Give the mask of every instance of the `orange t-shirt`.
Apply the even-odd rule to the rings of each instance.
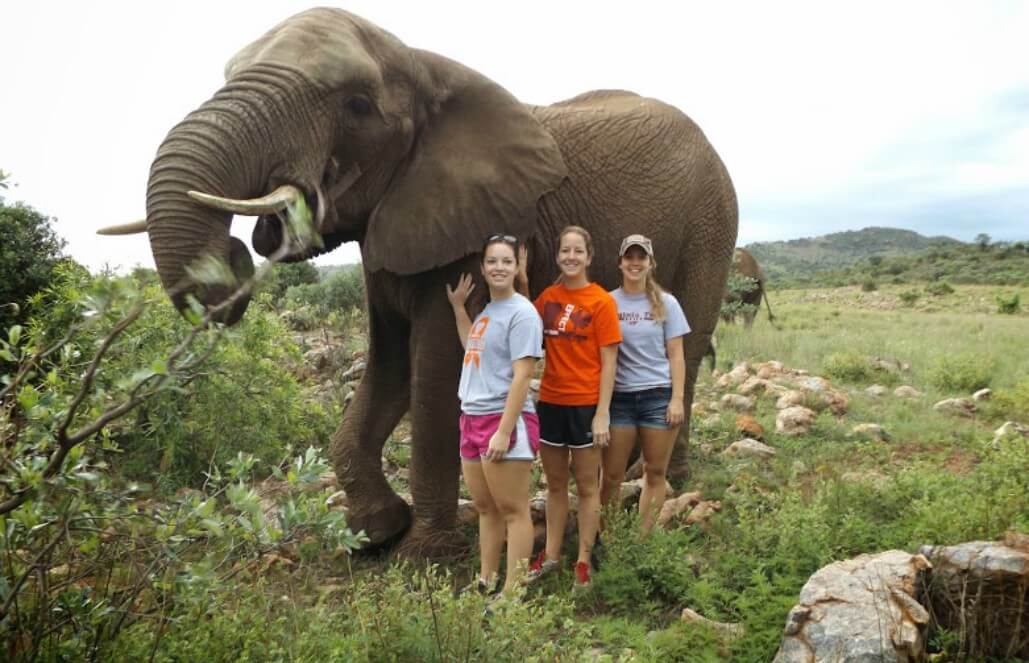
[[[533,302],[543,321],[543,335],[546,351],[545,369],[540,388],[540,400],[551,404],[577,406],[592,405],[598,403],[601,368],[600,348],[621,342],[621,334],[615,301],[610,294],[597,284],[591,283],[584,288],[570,289],[561,284],[550,286]]]

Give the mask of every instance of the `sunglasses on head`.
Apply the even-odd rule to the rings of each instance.
[[[487,243],[491,243],[497,241],[502,241],[510,244],[517,245],[519,240],[514,236],[511,235],[498,233],[491,236],[487,239]]]

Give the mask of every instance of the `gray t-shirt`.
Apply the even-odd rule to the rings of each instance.
[[[665,321],[654,320],[646,293],[627,293],[620,288],[610,292],[616,303],[623,341],[619,347],[614,389],[620,392],[631,392],[654,388],[671,386],[670,364],[667,356],[666,341],[687,334],[690,328],[680,305],[674,296],[664,291],[661,296],[666,310]]]
[[[523,296],[516,293],[512,297],[499,301],[491,301],[473,322],[469,332],[458,391],[462,411],[467,414],[494,414],[503,412],[513,377],[512,361],[526,357],[540,357],[542,344],[542,322],[533,304]],[[535,412],[532,398],[527,393],[522,412]]]

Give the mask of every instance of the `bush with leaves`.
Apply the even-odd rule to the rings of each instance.
[[[303,540],[329,553],[354,550],[364,539],[348,530],[342,512],[329,509],[325,495],[309,489],[329,469],[314,447],[272,474],[283,484],[277,506],[267,504],[249,484],[257,460],[239,452],[223,473],[212,468],[200,490],[186,493],[178,500],[162,500],[147,486],[121,480],[110,471],[109,460],[122,452],[111,427],[131,412],[169,395],[192,398],[216,362],[223,336],[235,334],[210,323],[218,309],[204,313],[194,299],[174,344],[145,344],[139,335],[159,335],[167,330],[138,329],[141,318],[158,307],[128,279],[101,278],[85,283],[73,271],[41,297],[53,297],[46,316],[34,319],[28,331],[13,325],[0,342],[0,354],[15,368],[0,379],[0,634],[7,660],[100,660],[124,629],[143,622],[158,643],[169,616],[187,605],[209,605],[215,590],[264,555]]]
[[[995,298],[998,304],[998,313],[1010,315],[1017,314],[1020,310],[1020,295],[1016,293],[1008,296],[999,295]]]
[[[246,318],[206,351],[204,369],[190,379],[190,389],[169,389],[154,395],[132,418],[117,422],[110,430],[123,452],[116,461],[123,473],[138,480],[153,481],[168,489],[201,483],[210,464],[222,464],[241,451],[254,454],[263,465],[277,461],[287,446],[319,445],[331,435],[336,414],[308,395],[288,368],[302,364],[299,350],[270,307],[267,293],[257,296]],[[133,281],[91,277],[81,270],[59,268],[52,285],[36,295],[34,309],[46,312],[30,320],[28,336],[44,343],[64,333],[75,320],[131,290],[141,303],[139,321],[124,332],[120,343],[111,350],[97,382],[104,390],[113,389],[142,365],[148,371],[162,369],[161,357],[190,332],[190,325],[172,307],[156,284],[137,291]],[[102,330],[91,326],[81,331],[70,345],[79,357],[89,357]]]
[[[324,320],[334,314],[346,314],[354,309],[363,310],[365,306],[365,289],[362,268],[358,265],[351,265],[336,270],[319,282],[292,286],[285,293],[286,306],[295,314],[293,323],[296,328],[304,328],[311,320]]]
[[[727,321],[734,321],[737,315],[747,316],[755,314],[758,307],[753,304],[747,304],[742,300],[760,286],[757,280],[734,271],[729,274],[726,286],[727,296],[721,306],[721,317]]]
[[[9,205],[0,196],[0,290],[0,330],[24,320],[27,316],[26,304],[31,296],[49,283],[55,266],[66,259],[62,254],[65,243],[52,229],[51,224],[53,220],[30,207],[20,203]]]

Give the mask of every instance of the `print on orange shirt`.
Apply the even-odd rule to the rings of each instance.
[[[470,329],[466,345],[466,352],[463,363],[467,366],[470,362],[477,368],[481,365],[481,353],[485,345],[484,337],[488,326],[489,317],[484,316],[476,321]]]
[[[577,341],[583,341],[589,338],[587,331],[593,320],[592,312],[586,310],[580,305],[570,303],[562,305],[560,302],[546,301],[543,306],[543,316],[544,335],[565,337]]]

